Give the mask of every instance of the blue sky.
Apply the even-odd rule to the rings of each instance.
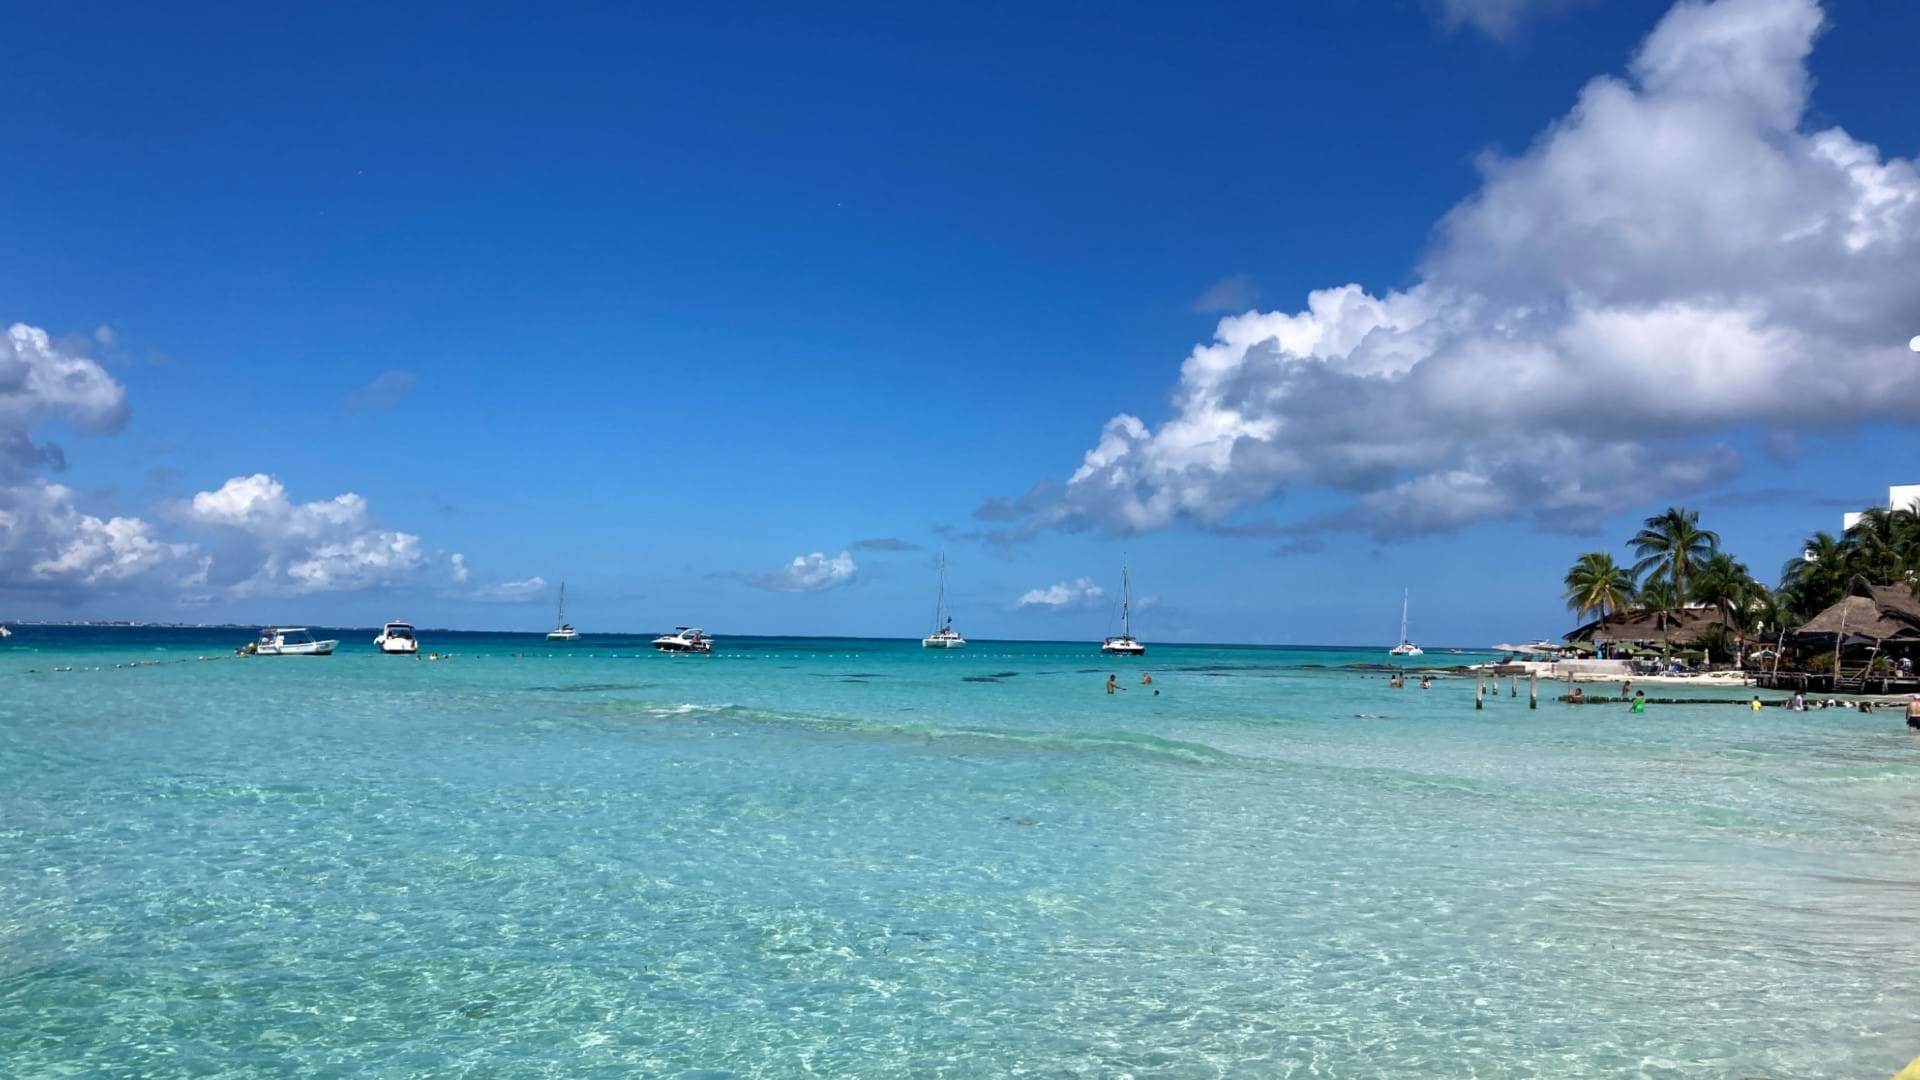
[[[543,630],[560,580],[581,628],[641,630],[696,620],[719,632],[910,635],[931,620],[934,552],[945,549],[958,626],[973,637],[1088,637],[1111,631],[1122,553],[1131,560],[1145,639],[1371,643],[1393,636],[1401,588],[1414,589],[1417,637],[1467,645],[1566,629],[1557,582],[1576,552],[1617,542],[1668,502],[1691,504],[1763,578],[1851,502],[1920,478],[1911,424],[1919,416],[1920,210],[1906,208],[1920,133],[1913,5],[1727,0],[1715,4],[1354,1],[1306,8],[1185,5],[1175,9],[842,6],[825,15],[751,5],[712,11],[328,8],[264,16],[256,8],[15,12],[0,85],[9,167],[0,171],[0,322],[45,330],[47,356],[91,360],[123,397],[125,421],[101,404],[0,396],[0,420],[31,447],[0,473],[14,517],[0,536],[0,616],[430,624]],[[1302,312],[1311,293],[1354,283],[1389,314],[1315,317],[1309,348],[1264,323],[1221,380],[1189,384],[1181,362],[1238,311]],[[1073,480],[1110,418],[1140,419],[1115,460]],[[1874,172],[1846,188],[1825,131],[1841,130]],[[1019,600],[1065,582],[1060,606]],[[1820,212],[1774,229],[1793,206]]]

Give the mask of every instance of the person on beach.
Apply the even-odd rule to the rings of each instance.
[[[1647,700],[1643,691],[1636,691],[1632,700],[1631,711],[1637,714],[1643,714],[1646,710]]]

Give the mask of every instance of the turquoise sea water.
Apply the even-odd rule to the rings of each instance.
[[[1659,705],[1645,714],[1500,697],[1476,714],[1471,680],[1401,690],[1342,664],[1382,660],[1377,652],[1156,646],[1143,662],[1101,658],[1090,644],[978,643],[960,654],[877,640],[725,639],[713,658],[654,656],[639,638],[423,635],[453,661],[384,658],[355,630],[334,658],[222,658],[245,632],[26,629],[0,646],[0,1073],[9,1076],[484,1076],[1885,1077],[1920,1048],[1920,744],[1894,715]]]

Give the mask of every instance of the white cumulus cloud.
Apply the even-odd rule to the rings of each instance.
[[[1903,349],[1920,302],[1920,175],[1913,160],[1887,156],[1838,127],[1809,128],[1807,58],[1824,23],[1816,0],[1684,0],[1644,40],[1625,77],[1601,76],[1519,157],[1484,160],[1482,187],[1443,218],[1413,286],[1376,295],[1354,283],[1311,292],[1303,309],[1229,316],[1182,364],[1171,415],[1156,427],[1132,414],[1115,415],[1064,486],[1002,529],[1014,533],[1052,526],[1139,533],[1183,520],[1210,523],[1297,485],[1351,492],[1351,505],[1320,523],[1393,536],[1529,514],[1545,527],[1583,530],[1622,506],[1699,491],[1739,471],[1726,434],[1920,421],[1920,372]],[[1891,91],[1920,95],[1920,75]]]
[[[1016,603],[1018,608],[1033,608],[1057,611],[1085,609],[1096,606],[1104,595],[1104,589],[1089,577],[1080,577],[1071,581],[1061,581],[1049,586],[1031,589],[1022,595]]]
[[[192,545],[165,542],[156,537],[151,526],[138,518],[119,516],[103,518],[84,512],[76,506],[72,489],[36,478],[0,490],[0,584],[104,587],[120,585],[163,566],[191,576]]]
[[[148,523],[136,517],[92,514],[81,508],[72,489],[34,474],[41,469],[65,469],[65,454],[57,444],[34,442],[33,431],[42,422],[60,420],[85,433],[105,434],[118,430],[128,417],[124,388],[96,362],[56,343],[45,330],[14,323],[0,342],[0,586],[27,588],[117,587],[149,572],[189,573],[191,546],[159,540]]]
[[[470,571],[465,561],[464,555],[460,553],[453,553],[450,557],[450,575],[453,582],[457,584],[465,583],[469,579]]]
[[[857,566],[849,551],[843,551],[832,557],[819,552],[796,556],[790,563],[776,570],[748,575],[748,581],[756,586],[774,591],[807,592],[822,591],[851,583],[857,574]]]
[[[350,492],[325,500],[297,504],[288,498],[282,483],[264,473],[230,478],[220,488],[195,494],[182,515],[188,523],[217,531],[226,543],[226,550],[215,558],[214,577],[235,595],[290,594],[358,589],[403,583],[419,570],[424,559],[419,536],[380,527],[373,519],[362,496]],[[244,576],[232,576],[236,567]]]

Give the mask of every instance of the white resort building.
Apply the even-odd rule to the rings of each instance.
[[[1898,485],[1889,487],[1888,494],[1887,508],[1891,510],[1907,509],[1911,510],[1920,509],[1920,485]],[[1843,532],[1855,526],[1863,517],[1863,512],[1848,512],[1843,515]]]

